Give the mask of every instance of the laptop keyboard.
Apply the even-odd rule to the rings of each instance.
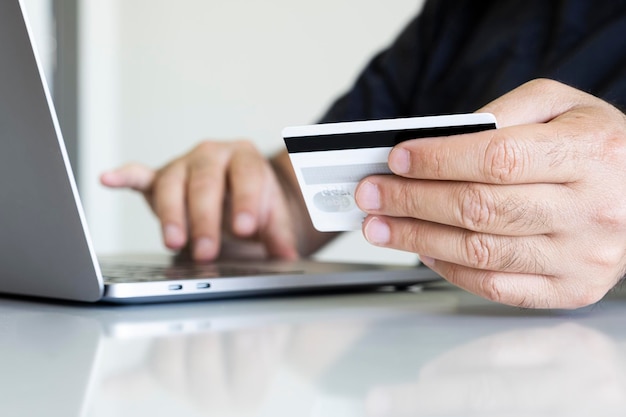
[[[123,264],[107,263],[105,262],[101,264],[102,274],[106,282],[111,283],[140,282],[146,282],[163,280],[192,279],[247,276],[262,275],[291,274],[299,272],[297,271],[277,271],[254,267],[246,266],[223,265],[211,264],[194,264],[161,266],[155,265]]]

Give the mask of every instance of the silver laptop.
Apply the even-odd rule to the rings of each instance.
[[[224,297],[319,290],[390,286],[407,286],[438,279],[437,274],[423,267],[325,263],[307,260],[292,262],[269,261],[257,262],[225,261],[203,264],[196,264],[165,256],[123,256],[107,259],[106,269],[96,258],[52,102],[34,50],[20,0],[1,0],[0,5],[0,293],[93,302],[102,300],[125,303]]]

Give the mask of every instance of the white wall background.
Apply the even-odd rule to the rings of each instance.
[[[265,154],[270,154],[282,148],[280,132],[285,125],[313,123],[335,97],[349,87],[360,69],[375,52],[389,43],[421,6],[421,0],[396,0],[389,2],[370,0],[319,0],[315,1],[275,0],[260,2],[249,0],[81,0],[81,130],[80,181],[90,229],[98,252],[135,251],[162,251],[158,225],[140,197],[130,192],[114,192],[103,188],[96,182],[100,172],[128,161],[140,161],[156,167],[188,149],[203,138],[228,139],[246,137],[254,140]],[[414,262],[414,255],[370,247],[357,231],[323,251],[320,256],[326,259],[373,260],[384,262]]]

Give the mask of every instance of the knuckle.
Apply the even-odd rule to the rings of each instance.
[[[158,172],[156,178],[155,176],[153,187],[157,193],[166,193],[170,190],[174,188],[179,187],[184,183],[185,177],[180,170],[176,169],[173,165],[169,165]]]
[[[599,268],[604,271],[611,271],[615,270],[617,266],[621,265],[624,261],[624,251],[616,245],[606,245],[597,250],[593,252],[591,261],[593,265]]]
[[[209,154],[213,153],[215,150],[219,145],[219,143],[214,141],[208,140],[203,140],[196,144],[195,146],[192,150],[192,153]]]
[[[574,308],[579,308],[588,306],[594,304],[598,302],[606,295],[607,291],[601,291],[596,290],[583,293],[576,301]]]
[[[546,268],[546,263],[543,255],[537,252],[533,247],[527,246],[520,248],[511,243],[503,243],[498,237],[488,234],[470,232],[465,235],[463,242],[463,252],[468,266],[475,269],[496,271],[513,272],[521,272],[537,274],[541,274],[545,272]]]
[[[458,214],[460,224],[466,229],[476,231],[484,231],[495,220],[497,207],[492,194],[483,186],[476,184],[468,184],[462,186],[459,199],[460,204]]]
[[[603,138],[600,150],[600,159],[605,161],[617,170],[623,170],[623,162],[626,158],[626,139],[621,132],[610,132]]]
[[[432,162],[432,168],[435,178],[445,178],[445,170],[446,162],[442,154],[438,152],[433,152],[431,160]]]
[[[371,181],[374,185],[379,194],[378,200],[380,205],[378,208],[370,210],[373,212],[385,212],[386,214],[401,215],[407,214],[412,204],[411,199],[407,197],[409,190],[409,186],[404,181],[383,177]]]
[[[412,162],[411,167],[416,166],[415,167],[419,166],[420,172],[426,173],[426,176],[435,179],[444,179],[444,169],[448,160],[444,154],[433,147],[427,146],[421,147],[414,147],[410,150]]]
[[[493,238],[485,234],[471,232],[466,234],[463,240],[463,253],[464,253],[469,266],[475,269],[486,269],[490,267],[494,256],[494,251],[495,251]]]
[[[190,194],[194,194],[199,193],[216,188],[218,182],[208,175],[192,175],[187,186],[187,187]]]
[[[577,309],[584,307],[589,306],[598,302],[607,294],[608,290],[598,286],[591,288],[575,288],[563,302],[561,303],[563,308]]]
[[[239,139],[232,142],[232,145],[236,148],[257,153],[257,148],[255,144],[251,141],[247,139]]]
[[[610,202],[605,204],[598,204],[593,208],[592,221],[603,228],[613,231],[616,230],[622,230],[626,229],[626,206],[619,204],[611,204]]]
[[[487,272],[482,278],[479,285],[479,290],[484,297],[492,301],[499,303],[504,303],[507,301],[504,288],[499,279],[497,274],[492,272]]]
[[[386,189],[391,188],[391,199],[395,207],[399,208],[399,213],[406,215],[410,215],[416,212],[418,203],[417,199],[413,198],[414,190],[412,189],[412,185],[410,181],[403,180],[401,181],[393,181],[394,186],[390,187],[380,187],[382,193]],[[381,204],[387,199],[381,198]]]
[[[404,227],[396,228],[401,234],[400,238],[400,242],[402,242],[402,250],[409,252],[416,253],[420,253],[422,250],[422,246],[419,244],[424,242],[423,235],[422,237],[420,228],[417,225],[414,224],[410,225],[404,225]]]
[[[218,162],[227,160],[231,152],[227,143],[209,140],[203,140],[195,146],[187,156],[189,161],[190,166],[194,169],[202,169],[214,162]]]
[[[567,90],[569,93],[570,101],[572,96],[574,97],[578,96],[577,91],[570,87],[556,80],[548,78],[535,78],[525,83],[524,86],[531,94],[538,95],[542,95],[546,97],[554,97],[555,100],[559,98],[563,101],[563,92]]]
[[[541,202],[525,200],[515,195],[500,195],[492,186],[481,184],[472,183],[461,185],[458,192],[458,209],[455,213],[458,224],[465,229],[478,232],[488,232],[505,227],[509,231],[525,231],[536,228],[543,230],[552,226],[552,220],[549,209]],[[626,217],[624,223],[626,228]]]
[[[482,167],[482,173],[487,181],[491,183],[502,184],[508,184],[517,182],[524,175],[524,169],[528,164],[527,155],[524,149],[514,138],[503,135],[500,131],[496,131],[487,145],[485,151]]]
[[[537,78],[530,81],[526,84],[539,91],[548,91],[558,87],[559,83],[551,79],[545,78]]]
[[[572,112],[574,119],[579,125],[584,127],[590,141],[587,142],[588,146],[585,153],[591,153],[596,158],[611,165],[611,167],[617,170],[623,169],[623,163],[626,152],[626,137],[624,134],[626,127],[626,114],[607,103],[600,103],[595,109],[585,111],[581,109],[577,112]],[[602,124],[602,128],[598,130],[598,121],[600,120]]]

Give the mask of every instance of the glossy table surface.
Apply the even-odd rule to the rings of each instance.
[[[413,292],[378,292],[247,299],[137,306],[79,305],[0,297],[0,417],[140,416],[535,416],[626,416],[626,290],[615,291],[598,305],[574,311],[533,311],[493,304],[445,284]]]

